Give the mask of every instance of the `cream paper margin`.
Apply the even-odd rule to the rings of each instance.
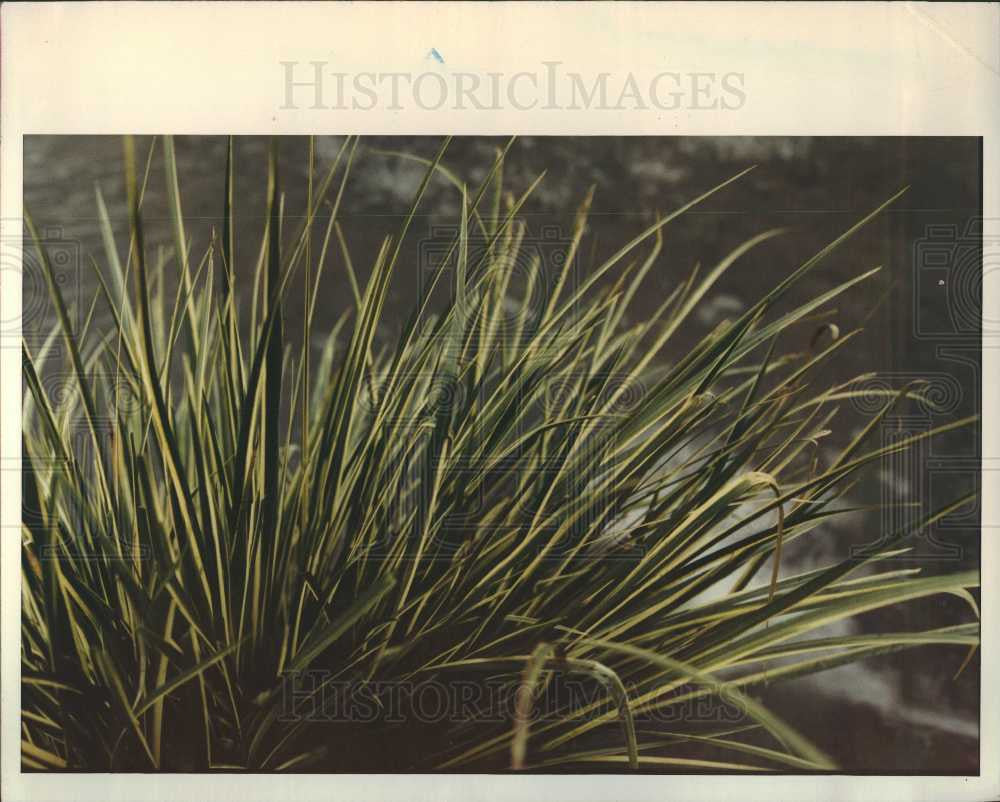
[[[970,135],[983,137],[985,238],[1000,239],[1000,9],[997,5],[900,3],[529,3],[189,3],[4,4],[0,24],[0,146],[0,237],[21,238],[22,135],[32,133],[314,133],[665,135]],[[980,777],[465,776],[317,775],[47,775],[19,774],[20,330],[9,332],[20,313],[20,264],[4,264],[0,278],[0,386],[2,390],[0,498],[2,530],[2,799],[9,800],[144,800],[238,798],[244,801],[285,799],[506,799],[589,800],[628,799],[867,800],[983,800],[999,798],[998,695],[988,682],[998,672],[1000,621],[997,471],[1000,449],[997,347],[988,336],[1000,328],[1000,275],[984,275],[983,430],[983,678]],[[663,71],[743,74],[746,103],[729,110],[519,110],[506,103],[500,110],[283,110],[283,61],[324,61],[331,72],[427,71],[432,46],[453,70],[488,72],[540,71],[547,60],[588,76],[651,76]]]

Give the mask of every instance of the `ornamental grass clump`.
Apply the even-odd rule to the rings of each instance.
[[[87,321],[104,313],[112,325],[75,330],[32,220],[26,227],[46,274],[58,324],[46,343],[24,353],[24,504],[22,594],[22,760],[25,768],[112,771],[268,770],[329,771],[560,769],[830,770],[831,758],[750,695],[755,687],[902,649],[945,644],[972,651],[979,641],[974,571],[927,577],[885,562],[907,548],[907,537],[970,502],[962,497],[850,558],[795,575],[782,566],[782,550],[851,510],[843,498],[864,470],[926,438],[972,423],[968,418],[882,446],[873,435],[892,409],[922,397],[919,384],[885,392],[883,409],[827,463],[814,457],[856,384],[821,385],[820,370],[856,332],[814,334],[830,301],[876,272],[869,270],[799,305],[786,303],[789,290],[884,206],[778,280],[740,316],[723,322],[687,352],[671,349],[678,333],[726,269],[781,231],[763,231],[701,275],[688,275],[645,319],[630,315],[630,304],[657,263],[663,229],[742,173],[665,215],[576,282],[565,279],[585,234],[589,197],[577,213],[564,272],[544,294],[511,282],[525,230],[518,214],[538,180],[519,198],[503,190],[504,147],[481,184],[473,187],[442,165],[446,141],[432,160],[398,233],[385,239],[364,282],[356,274],[336,216],[358,145],[349,137],[328,170],[315,175],[311,145],[307,207],[300,218],[285,214],[275,146],[270,149],[262,247],[236,260],[233,143],[220,170],[222,229],[199,251],[186,235],[173,143],[166,137],[137,170],[133,140],[124,139],[129,213],[128,241],[117,242],[98,192],[104,255],[91,264],[99,289]],[[405,239],[430,182],[441,180],[461,203],[450,249],[389,341],[380,332],[393,273],[416,269]],[[937,594],[956,594],[970,602],[967,621],[937,629],[831,636],[823,628],[862,613]],[[174,250],[152,261],[145,239],[142,189],[156,160],[164,164]],[[321,276],[339,269],[351,309],[334,323],[319,319]],[[697,726],[670,712],[708,698],[738,709],[738,721]],[[303,341],[287,336],[284,321],[302,315]],[[52,394],[44,377],[65,369],[71,378]],[[289,297],[292,276],[303,278],[306,302]],[[242,287],[254,297],[251,315],[237,301]],[[325,337],[320,358],[310,361],[309,343]]]

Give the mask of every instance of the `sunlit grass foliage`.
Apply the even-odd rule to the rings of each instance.
[[[830,461],[817,456],[854,384],[823,385],[823,366],[853,338],[823,321],[830,302],[875,272],[870,270],[798,306],[788,291],[883,206],[800,265],[774,266],[776,280],[742,313],[682,352],[673,343],[724,271],[781,231],[763,231],[708,269],[681,278],[648,318],[635,315],[632,303],[661,265],[661,233],[740,174],[669,213],[583,276],[567,278],[586,233],[589,197],[577,212],[564,271],[542,289],[511,282],[524,234],[520,198],[503,188],[504,147],[482,183],[471,187],[442,163],[447,144],[423,164],[426,174],[399,232],[385,240],[373,264],[356,273],[336,214],[359,144],[350,137],[327,170],[315,171],[311,144],[307,209],[291,216],[283,206],[276,146],[269,153],[265,231],[259,250],[234,255],[233,147],[218,168],[222,225],[208,244],[189,241],[171,139],[139,158],[125,138],[129,237],[116,242],[100,193],[96,200],[105,250],[90,266],[100,288],[84,327],[75,329],[41,241],[34,244],[47,275],[57,325],[47,343],[24,350],[24,494],[22,624],[22,757],[25,768],[151,771],[226,769],[348,771],[535,768],[778,770],[829,770],[831,758],[751,697],[754,687],[902,649],[942,644],[971,653],[978,641],[973,572],[926,577],[888,562],[913,533],[969,502],[966,497],[879,541],[879,549],[797,575],[782,566],[782,549],[851,510],[844,494],[884,457],[969,419],[884,446],[876,435],[889,412],[920,396],[919,384],[885,393],[883,410]],[[382,325],[393,273],[418,269],[412,249],[415,216],[429,183],[440,182],[461,201],[450,250],[390,338]],[[970,602],[967,620],[934,630],[830,637],[822,628],[857,614],[937,594],[956,594]],[[412,700],[424,687],[478,686],[507,713],[456,717],[382,716],[390,687]],[[142,220],[145,178],[163,162],[175,247],[161,259],[151,259]],[[738,725],[651,724],[659,714],[706,697],[723,697],[742,712]],[[370,717],[325,715],[317,700],[346,685],[369,700]],[[319,284],[332,270],[350,309],[332,322]],[[593,690],[583,705],[552,701],[568,677]],[[285,321],[301,315],[304,340],[287,336]],[[308,344],[320,337],[327,345],[310,361]],[[704,747],[700,758],[677,750],[692,742]],[[53,394],[46,376],[67,375]],[[238,305],[237,291],[252,293],[253,304]],[[26,247],[39,236],[29,218]]]

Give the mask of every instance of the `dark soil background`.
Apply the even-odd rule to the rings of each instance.
[[[579,277],[656,219],[752,164],[757,169],[664,228],[664,248],[635,304],[634,316],[649,315],[698,262],[705,271],[747,238],[773,227],[790,227],[792,232],[752,250],[716,286],[663,358],[671,362],[721,320],[740,312],[820,248],[906,185],[909,192],[813,271],[789,302],[813,296],[878,265],[882,271],[838,299],[831,320],[845,333],[863,324],[865,331],[843,350],[822,382],[845,381],[863,372],[879,371],[884,378],[865,387],[897,387],[924,377],[945,412],[906,406],[881,435],[890,439],[980,411],[981,161],[979,140],[947,138],[650,138],[526,137],[515,142],[505,165],[505,184],[518,196],[543,169],[547,175],[524,209],[527,251],[540,256],[543,277],[553,275],[570,234],[573,214],[592,184],[596,189],[587,235],[572,274]],[[762,697],[851,772],[978,773],[978,658],[954,681],[952,676],[965,656],[965,649],[937,646],[840,669],[766,690]],[[24,141],[24,201],[57,256],[63,288],[81,324],[95,291],[89,256],[104,264],[93,187],[100,185],[124,257],[127,226],[121,144],[119,138],[34,136]],[[395,234],[423,175],[423,166],[377,151],[400,150],[431,158],[442,140],[435,137],[377,137],[361,140],[339,218],[362,280],[385,234]],[[973,428],[936,440],[901,463],[885,464],[856,489],[854,502],[910,502],[914,518],[979,485],[979,431]],[[196,263],[220,228],[226,140],[218,137],[180,137],[176,143],[184,210]],[[446,180],[435,180],[409,236],[393,282],[383,335],[390,335],[408,310],[441,240],[453,232],[461,196]],[[250,284],[264,225],[267,140],[259,137],[237,138],[237,261],[240,277]],[[980,534],[978,509],[968,509],[912,540],[913,550],[898,567],[919,567],[930,573],[978,566]],[[847,519],[787,555],[789,569],[844,557],[853,545],[871,543],[906,520],[874,514]],[[929,627],[967,619],[964,602],[940,599],[904,607],[860,622],[859,629]],[[305,205],[308,144],[305,138],[289,137],[279,141],[287,215],[302,215]],[[453,141],[443,162],[475,188],[504,140],[462,137]],[[144,207],[149,251],[173,248],[166,208],[161,150],[156,148]],[[29,344],[52,326],[41,275],[26,256],[24,284],[25,335]],[[321,321],[331,324],[352,298],[338,250],[332,249],[318,307]],[[827,459],[880,405],[860,402],[845,406],[839,429],[820,456]],[[300,287],[293,286],[286,315],[287,336],[301,338]],[[343,139],[323,136],[316,140],[317,171],[329,164]],[[806,348],[814,330],[803,327],[800,342],[781,343],[788,350]],[[144,157],[151,140],[138,140],[136,152]]]

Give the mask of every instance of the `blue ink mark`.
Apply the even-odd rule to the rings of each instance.
[[[432,58],[443,65],[445,62],[443,58],[436,48],[432,47],[425,58]]]

